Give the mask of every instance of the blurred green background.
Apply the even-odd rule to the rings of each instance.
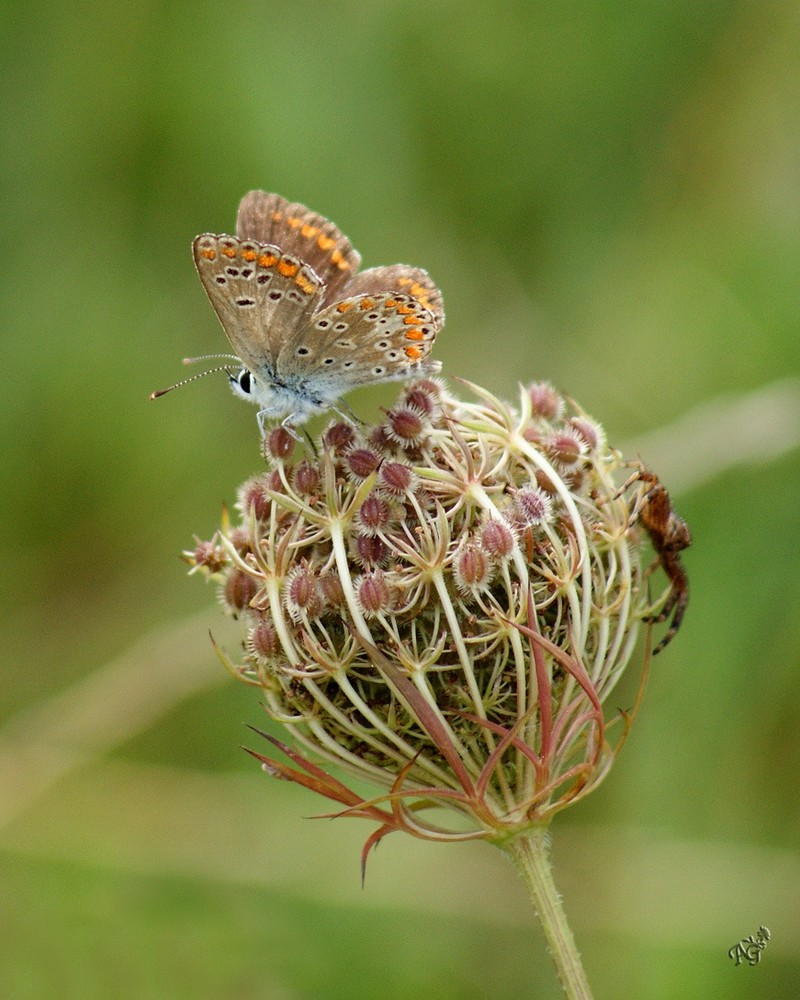
[[[3,668],[0,677],[0,995],[16,998],[207,998],[560,996],[525,895],[499,853],[481,845],[443,847],[391,836],[371,860],[363,891],[357,861],[368,824],[306,819],[325,807],[304,791],[269,781],[238,747],[263,717],[255,692],[229,681],[209,646],[208,629],[233,645],[210,588],[186,576],[177,551],[214,531],[221,504],[258,465],[255,410],[233,399],[220,376],[149,404],[147,393],[184,376],[181,357],[228,349],[190,261],[190,240],[201,231],[231,231],[239,198],[252,186],[278,191],[336,220],[370,265],[403,261],[426,267],[443,288],[449,322],[435,349],[446,370],[513,398],[518,380],[551,379],[603,422],[611,439],[658,470],[693,529],[691,604],[681,634],[655,663],[644,708],[611,777],[591,799],[553,824],[556,876],[597,997],[784,997],[800,990],[800,561],[798,333],[800,329],[800,10],[795,2],[539,3],[508,2],[180,3],[147,1],[126,6],[97,2],[0,6],[2,215],[8,257],[2,275]],[[726,951],[765,924],[773,935],[759,966],[735,968]],[[350,404],[367,418],[395,395],[388,386],[351,395]]]

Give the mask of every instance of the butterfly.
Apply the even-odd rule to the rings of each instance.
[[[290,203],[280,195],[255,190],[243,197],[237,215],[236,236],[201,234],[192,243],[197,272],[241,367],[229,376],[234,393],[258,405],[258,422],[263,436],[266,422],[277,419],[290,430],[316,413],[331,409],[341,414],[340,397],[358,386],[436,374],[442,366],[428,356],[445,319],[441,292],[424,270],[402,264],[359,270],[361,256],[333,223],[300,203]]]

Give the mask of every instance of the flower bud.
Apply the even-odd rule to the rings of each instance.
[[[541,488],[527,488],[516,491],[514,498],[514,505],[519,521],[525,525],[533,525],[550,521],[552,517],[552,500]]]
[[[381,613],[389,612],[393,605],[393,594],[381,570],[373,570],[356,581],[356,591],[360,607],[365,617],[371,617]]]
[[[485,552],[480,545],[473,541],[468,541],[455,553],[453,569],[456,586],[463,594],[474,593],[482,589],[487,583],[491,575],[491,564]]]
[[[563,398],[549,382],[532,383],[528,389],[533,416],[551,420],[559,419],[564,410],[565,403]]]
[[[316,618],[321,608],[321,603],[317,576],[306,566],[301,564],[293,569],[288,575],[285,582],[285,596],[284,601],[287,611],[294,622],[300,622],[304,616],[308,618]]]
[[[503,560],[509,557],[513,551],[515,543],[514,534],[506,522],[494,518],[485,523],[481,531],[481,544],[488,557],[495,561]]]
[[[265,478],[260,475],[247,480],[238,490],[237,508],[243,515],[252,511],[258,520],[265,520],[269,515],[271,500],[265,493]]]
[[[564,430],[552,435],[547,441],[546,446],[547,453],[552,462],[561,470],[569,470],[579,462],[587,449],[584,439],[576,433]]]
[[[357,514],[357,521],[360,531],[366,535],[374,535],[387,530],[396,519],[396,512],[388,500],[373,492],[364,500]]]
[[[348,452],[346,458],[347,467],[352,476],[357,479],[366,479],[377,469],[381,461],[381,456],[373,450],[368,448],[357,448]]]
[[[281,649],[280,642],[273,624],[266,616],[262,615],[255,626],[249,630],[247,645],[254,656],[261,660],[271,660],[280,654]]]
[[[355,538],[355,557],[358,564],[363,567],[382,565],[388,558],[389,551],[386,545],[380,538],[367,535],[360,535]]]
[[[271,430],[265,439],[265,457],[270,457],[281,460],[288,458],[293,453],[296,443],[295,439],[284,426],[277,426]]]
[[[255,597],[259,587],[254,577],[235,567],[227,576],[224,582],[221,594],[223,604],[235,615],[249,608],[251,602]]]
[[[394,408],[388,412],[387,419],[391,435],[399,444],[405,446],[418,444],[424,436],[426,426],[424,417],[421,411],[413,407],[405,406]]]
[[[379,483],[384,490],[392,494],[401,495],[413,490],[418,482],[417,478],[410,467],[398,462],[385,461],[380,468]]]
[[[328,428],[323,437],[323,441],[326,448],[333,452],[337,456],[342,455],[350,449],[356,437],[355,431],[351,425],[341,422],[333,424]]]
[[[305,496],[310,496],[314,494],[318,491],[320,483],[320,474],[318,468],[305,459],[297,467],[294,472],[293,482],[294,486],[298,493]]]

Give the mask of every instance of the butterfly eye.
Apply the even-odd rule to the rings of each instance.
[[[247,398],[251,395],[253,387],[252,382],[252,376],[249,370],[245,369],[241,369],[234,375],[229,375],[231,386],[235,394]]]

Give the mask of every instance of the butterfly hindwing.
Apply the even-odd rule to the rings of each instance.
[[[427,360],[437,333],[435,317],[410,295],[384,292],[371,295],[356,295],[324,307],[313,316],[309,325],[297,329],[292,337],[286,341],[277,359],[276,371],[279,377],[301,380],[310,394],[326,402],[331,402],[357,385],[405,379],[417,374],[434,373],[440,366]]]
[[[397,264],[368,269],[356,275],[346,288],[347,296],[384,292],[409,294],[433,315],[438,330],[444,325],[444,310],[441,292],[425,270],[403,264]]]

